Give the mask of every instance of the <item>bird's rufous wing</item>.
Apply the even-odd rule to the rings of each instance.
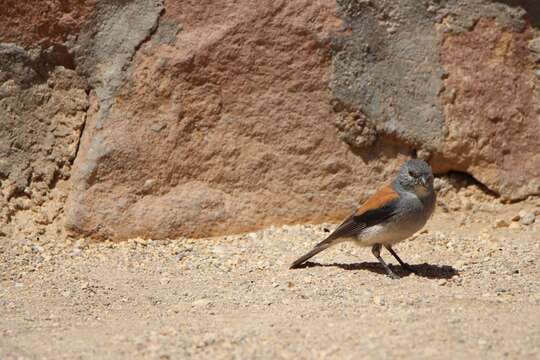
[[[387,208],[391,204],[395,203],[399,198],[399,194],[395,191],[391,185],[388,185],[383,187],[372,196],[361,206],[357,209],[353,215],[357,217],[361,216],[367,212],[381,209],[382,208]]]
[[[338,238],[349,237],[357,235],[366,228],[383,222],[395,214],[395,205],[399,198],[399,194],[395,191],[391,185],[387,185],[379,190],[372,196],[349,217],[340,225],[327,238],[317,245],[318,246],[326,244]]]

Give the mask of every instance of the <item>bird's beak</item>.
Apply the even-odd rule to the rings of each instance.
[[[421,177],[421,184],[425,187],[427,188],[428,181],[427,177]]]

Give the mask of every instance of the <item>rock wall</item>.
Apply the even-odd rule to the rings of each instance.
[[[81,1],[57,0],[49,1],[11,1],[0,22],[0,78],[0,180],[2,184],[0,223],[13,224],[30,212],[39,224],[62,223],[72,235],[99,238],[206,236],[250,230],[273,224],[338,220],[381,183],[388,180],[402,161],[415,153],[429,160],[437,172],[460,171],[469,173],[505,200],[517,200],[540,193],[539,38],[540,6],[534,1],[455,0],[418,2],[414,0],[262,1],[219,1],[127,0]]]

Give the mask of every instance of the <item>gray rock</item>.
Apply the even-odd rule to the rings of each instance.
[[[495,222],[494,227],[497,228],[505,228],[509,226],[509,224],[506,220],[502,219],[497,219]]]
[[[529,212],[525,214],[523,215],[525,216],[521,216],[520,223],[524,225],[530,225],[534,223],[535,221],[535,217],[534,213]]]
[[[423,3],[412,0],[402,2],[384,1],[378,6],[350,1],[338,1],[340,13],[345,22],[352,30],[354,36],[334,39],[334,74],[331,86],[335,102],[340,105],[333,108],[338,112],[353,113],[359,111],[366,115],[360,128],[374,129],[381,135],[392,135],[411,143],[436,144],[443,133],[444,119],[440,103],[437,97],[443,85],[444,70],[439,63],[438,38],[435,29],[435,15],[429,12]],[[337,127],[348,134],[342,134],[342,138],[352,137],[357,138],[358,134],[366,131],[352,128],[341,129],[339,123]],[[372,141],[361,141],[356,145],[370,146]],[[394,106],[380,106],[384,103],[392,103]],[[378,21],[383,17],[386,21]]]
[[[540,53],[540,37],[538,37],[534,39],[530,41],[529,40],[528,46],[529,50],[530,50],[536,53]]]

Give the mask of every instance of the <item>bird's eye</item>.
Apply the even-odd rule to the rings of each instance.
[[[417,177],[418,175],[416,172],[409,170],[409,175],[412,177]]]

